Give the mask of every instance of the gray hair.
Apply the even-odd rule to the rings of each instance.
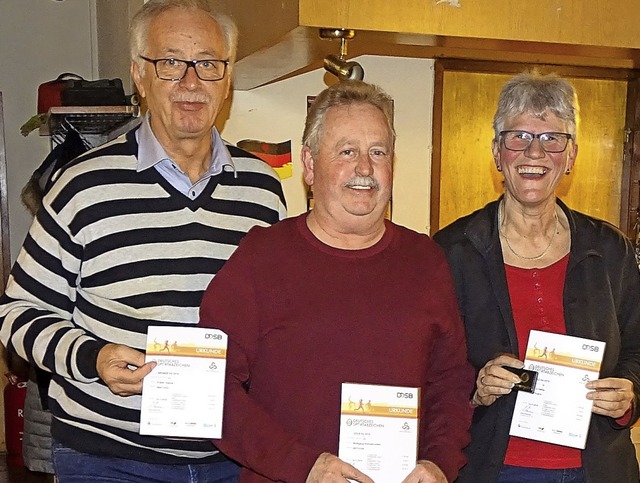
[[[130,54],[132,61],[136,62],[142,71],[142,61],[139,55],[144,55],[147,45],[149,27],[152,21],[166,11],[176,8],[201,10],[208,14],[221,27],[225,43],[226,56],[229,62],[230,71],[235,60],[237,48],[238,30],[232,18],[225,14],[213,11],[206,0],[148,0],[132,19],[130,29]]]
[[[379,109],[385,117],[394,142],[396,137],[393,125],[393,99],[378,86],[355,80],[344,80],[322,91],[315,99],[307,115],[302,141],[303,145],[311,150],[312,155],[316,155],[319,148],[321,133],[328,110],[332,107],[345,106],[359,104],[369,104]]]
[[[496,112],[494,116],[493,124],[495,139],[499,139],[499,133],[504,130],[504,125],[508,119],[526,113],[528,113],[543,120],[549,111],[568,124],[568,130],[575,142],[578,119],[578,102],[574,87],[566,80],[554,74],[544,75],[534,72],[524,72],[510,79],[503,87],[500,93]]]

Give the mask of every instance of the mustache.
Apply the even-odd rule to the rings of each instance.
[[[354,176],[347,181],[344,186],[348,188],[359,187],[370,187],[380,191],[380,185],[378,181],[372,176]]]
[[[169,96],[169,100],[172,102],[184,102],[207,103],[210,101],[210,96],[206,94],[202,93],[189,93],[182,92],[178,93],[174,93]]]

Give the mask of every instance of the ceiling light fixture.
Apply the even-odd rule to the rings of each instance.
[[[331,28],[321,28],[319,34],[322,39],[340,39],[340,52],[339,56],[331,54],[324,57],[324,68],[329,72],[336,76],[341,80],[363,80],[364,76],[364,69],[359,63],[352,61],[346,61],[347,51],[347,41],[355,37],[355,31],[351,29]]]

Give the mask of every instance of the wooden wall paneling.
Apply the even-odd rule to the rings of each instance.
[[[456,2],[442,1],[407,0],[392,2],[385,0],[299,0],[300,24],[309,26],[333,27],[446,36],[498,39],[636,48],[640,47],[640,38],[637,34],[637,27],[640,22],[639,0],[615,2],[615,8],[609,0],[540,0],[533,2],[522,2],[517,0],[463,1]]]

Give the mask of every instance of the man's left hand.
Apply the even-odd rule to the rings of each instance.
[[[417,461],[417,464],[413,471],[404,479],[402,483],[448,483],[447,478],[437,465],[430,461],[425,460]]]
[[[621,378],[605,378],[600,380],[591,381],[586,384],[587,389],[593,390],[587,393],[587,399],[593,400],[593,413],[611,417],[615,419],[622,417],[631,406],[634,398],[633,384],[629,380]]]

